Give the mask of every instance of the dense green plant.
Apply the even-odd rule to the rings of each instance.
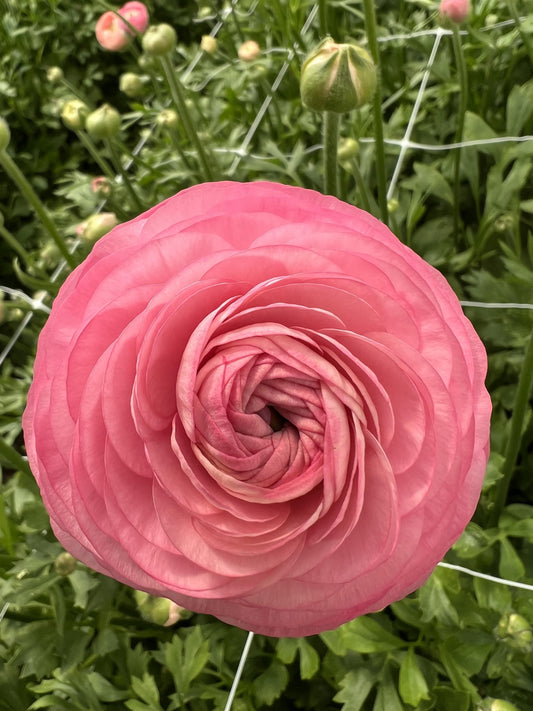
[[[270,180],[322,189],[320,116],[303,109],[298,92],[301,60],[320,37],[318,14],[303,32],[314,3],[285,0],[231,3],[147,3],[154,21],[174,25],[179,41],[169,67],[139,49],[112,54],[100,49],[94,37],[94,23],[107,4],[81,5],[60,0],[20,3],[4,0],[0,32],[0,86],[2,113],[12,129],[7,153],[16,161],[78,262],[91,249],[82,225],[94,214],[112,211],[122,222],[184,187],[205,179],[205,168],[172,99],[180,90],[215,179]],[[38,333],[67,270],[57,244],[8,177],[1,170],[0,283],[8,287],[0,306],[0,466],[0,711],[27,709],[167,711],[224,709],[246,634],[205,616],[186,614],[169,628],[144,617],[132,591],[81,566],[66,567],[24,456],[20,425]],[[358,619],[334,631],[306,639],[255,638],[233,709],[289,709],[497,711],[496,698],[513,704],[521,711],[533,708],[533,592],[440,567],[419,591],[377,614]],[[389,206],[390,225],[398,236],[440,270],[465,302],[533,304],[533,139],[533,27],[524,3],[484,0],[474,3],[473,20],[462,28],[461,43],[468,81],[458,176],[454,151],[408,146]],[[464,306],[489,351],[488,385],[493,399],[492,452],[482,497],[474,519],[447,558],[446,562],[528,585],[533,584],[533,429],[530,407],[520,414],[519,378],[526,396],[533,309]],[[376,3],[381,69],[386,173],[390,182],[436,36],[438,4],[425,0]],[[459,77],[451,34],[440,35],[439,46],[410,139],[436,148],[455,139],[461,103]],[[340,166],[340,194],[345,200],[379,214],[372,106],[367,106],[341,120],[341,137],[358,140],[356,149]],[[67,128],[60,117],[64,102],[78,98],[92,110],[107,102],[121,113],[119,134],[100,136]],[[328,2],[326,19],[337,40],[366,42],[363,2]],[[134,97],[119,91],[120,74],[140,75],[142,87]],[[262,53],[250,63],[237,58],[241,42],[257,40]],[[200,36],[218,27],[218,49],[212,54],[199,52]],[[107,175],[106,187],[93,191],[92,180]],[[16,252],[6,233],[24,249]]]

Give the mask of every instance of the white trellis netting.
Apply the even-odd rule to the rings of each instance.
[[[397,153],[394,170],[389,178],[387,194],[388,200],[395,195],[402,170],[408,152],[451,151],[469,147],[497,143],[507,143],[533,141],[533,136],[506,136],[483,140],[470,140],[459,143],[433,144],[422,143],[410,140],[432,75],[432,69],[443,45],[443,39],[452,32],[441,27],[405,34],[390,35],[379,39],[380,43],[408,42],[415,38],[432,37],[433,41],[428,56],[422,63],[422,70],[409,87],[417,92],[403,137],[399,139],[386,139],[385,144]],[[232,177],[243,161],[250,157],[256,159],[267,158],[252,152],[254,138],[273,101],[273,97],[283,82],[293,60],[302,53],[296,42],[292,47],[270,48],[269,53],[280,55],[280,65],[274,80],[238,148],[218,150],[231,152],[235,155],[227,172],[228,179]],[[30,306],[32,310],[26,313],[14,329],[0,355],[0,368],[8,357],[38,311],[49,313],[49,309],[43,302],[44,297],[35,298],[20,290],[0,286],[0,290],[13,299],[21,300]],[[439,563],[444,567],[500,584],[533,591],[533,585],[502,579],[466,568],[445,563]],[[462,301],[464,306],[488,309],[533,309],[533,304],[517,303],[484,303],[472,301]],[[216,20],[210,35],[217,36],[232,13],[237,13],[238,0],[232,0],[231,5]],[[193,58],[181,77],[186,85],[205,56],[200,50]],[[317,16],[318,6],[314,4],[310,9],[299,33],[302,38],[308,34]],[[514,19],[483,28],[488,33],[514,24]],[[58,281],[66,264],[60,263],[50,278],[52,282]],[[137,155],[144,147],[148,138],[146,134],[135,148],[132,154]],[[6,613],[7,602],[0,610],[0,621]],[[243,655],[243,663],[251,641],[249,636]],[[312,153],[321,146],[311,146],[305,150]],[[257,3],[253,3],[245,14],[250,15]],[[134,160],[130,158],[124,167],[127,171]],[[362,143],[372,142],[373,138],[361,138]],[[233,696],[231,694],[226,708],[230,707]],[[463,34],[468,35],[466,29]]]

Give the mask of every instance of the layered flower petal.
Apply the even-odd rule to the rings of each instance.
[[[384,225],[358,209],[312,191],[267,183],[238,184],[221,182],[188,189],[105,235],[63,285],[40,337],[33,382],[23,420],[28,456],[56,533],[65,547],[88,565],[138,589],[263,634],[297,636],[316,633],[382,607],[417,589],[462,531],[475,510],[487,461],[490,401],[484,385],[486,358],[483,346],[443,277],[395,238]]]

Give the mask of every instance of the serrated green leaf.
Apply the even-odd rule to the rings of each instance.
[[[259,705],[263,704],[270,706],[280,696],[287,686],[289,679],[289,675],[285,666],[275,658],[268,668],[263,672],[253,681],[252,686],[253,694]]]
[[[401,662],[399,676],[399,692],[401,697],[404,702],[414,707],[418,705],[421,700],[425,699],[429,699],[428,688],[426,681],[419,667],[414,653],[414,649],[411,646]]]
[[[456,665],[468,678],[480,672],[487,657],[493,648],[495,643],[493,636],[481,630],[465,629],[456,632],[447,637],[443,645],[453,658]]]
[[[203,638],[200,626],[195,626],[185,639],[184,648],[183,673],[187,689],[191,683],[201,672],[209,660],[209,641]]]
[[[131,678],[131,687],[136,696],[148,705],[149,708],[153,711],[163,711],[159,703],[159,692],[155,681],[152,675],[145,673],[142,678],[134,677]],[[134,711],[133,706],[128,706]],[[130,704],[132,702],[128,701],[126,705]]]
[[[377,693],[373,708],[373,711],[404,711],[399,695],[388,666],[385,666],[383,672],[382,679],[377,688]]]
[[[98,672],[94,671],[87,673],[87,679],[94,691],[98,699],[105,702],[112,702],[122,700],[128,697],[128,692],[117,688]]]
[[[349,671],[340,682],[341,690],[337,693],[333,699],[336,703],[343,703],[341,711],[360,711],[371,689],[377,681],[377,677],[368,669],[362,668],[353,671]]]

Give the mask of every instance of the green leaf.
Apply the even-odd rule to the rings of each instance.
[[[480,672],[488,655],[493,648],[495,643],[493,636],[480,630],[470,629],[460,630],[447,637],[443,645],[454,660],[457,667],[468,677],[470,677]]]
[[[414,649],[411,646],[405,655],[401,663],[399,675],[399,692],[403,701],[411,706],[416,707],[422,699],[429,699],[428,688],[426,681],[419,667],[414,653]]]
[[[320,666],[320,658],[317,652],[314,648],[305,638],[301,638],[298,642],[298,646],[300,655],[300,673],[301,679],[311,679],[317,672]]]
[[[378,685],[376,697],[373,708],[373,711],[405,711],[400,700],[397,689],[390,672],[390,668],[386,666],[383,671],[383,675],[381,683]]]
[[[469,711],[471,708],[471,702],[469,694],[465,692],[443,686],[441,687],[437,686],[432,690],[437,702],[436,711]]]
[[[414,165],[416,176],[403,180],[402,185],[412,190],[421,192],[424,196],[430,194],[444,200],[450,204],[453,204],[453,191],[441,172],[431,165],[420,163],[415,163]]]
[[[404,641],[387,631],[377,622],[372,618],[364,616],[355,619],[347,623],[339,628],[343,639],[344,650],[362,653],[384,652],[401,648],[407,646]]]
[[[90,684],[99,700],[106,702],[112,702],[122,700],[128,697],[128,692],[117,688],[98,672],[93,671],[86,674]]]
[[[455,689],[467,693],[473,701],[479,701],[479,695],[475,686],[470,681],[465,670],[457,663],[453,654],[448,650],[444,644],[440,644],[438,647],[440,659],[445,668],[448,675]]]
[[[530,81],[523,85],[515,85],[510,92],[507,100],[506,121],[506,127],[507,135],[512,136],[518,136],[533,113],[533,82]]]
[[[501,577],[511,580],[520,580],[525,574],[525,567],[513,546],[506,537],[502,537],[500,541],[500,550],[499,573]]]
[[[294,660],[298,651],[299,644],[297,638],[278,638],[276,645],[276,656],[283,664],[291,664]]]
[[[263,704],[270,706],[280,696],[287,686],[289,679],[289,675],[285,666],[276,659],[274,659],[268,668],[253,681],[252,688],[256,700],[259,705]]]
[[[145,673],[142,678],[134,677],[131,678],[131,687],[136,696],[140,698],[152,711],[163,711],[159,703],[159,692],[156,683],[152,675]],[[126,705],[133,711],[137,711],[142,707],[133,705],[129,705],[135,700],[126,701]],[[142,708],[146,710],[144,706]]]
[[[443,588],[443,584],[437,574],[433,574],[418,593],[419,600],[422,611],[422,621],[427,622],[436,619],[446,625],[454,627],[459,626],[459,616]]]
[[[337,693],[333,699],[334,702],[343,704],[341,711],[360,711],[371,689],[377,681],[377,677],[369,669],[361,668],[354,671],[349,671],[340,682],[341,690]]]

